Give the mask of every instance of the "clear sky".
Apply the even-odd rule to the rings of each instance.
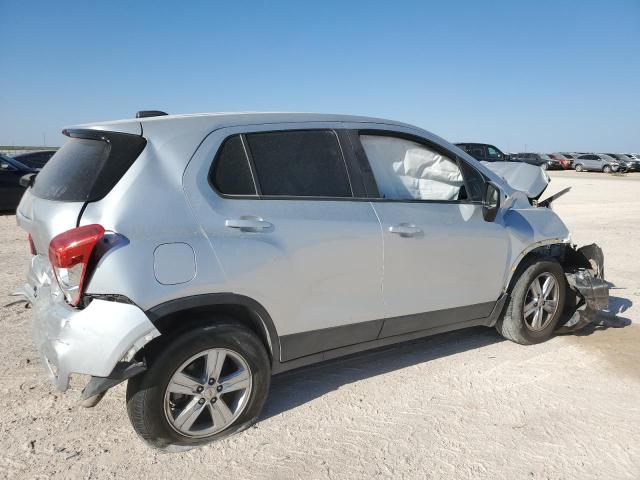
[[[160,109],[172,113],[227,111],[305,111],[362,114],[396,119],[423,127],[452,141],[479,141],[495,144],[506,151],[592,151],[640,152],[640,0],[524,1],[388,1],[230,2],[58,1],[0,0],[0,144],[40,144],[61,145],[61,127],[84,122],[132,117],[139,109]]]

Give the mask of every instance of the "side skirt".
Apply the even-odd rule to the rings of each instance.
[[[505,293],[495,303],[489,315],[484,317],[443,324],[420,330],[384,337],[340,347],[308,355],[284,362],[274,362],[272,369],[273,374],[283,373],[290,370],[325,361],[360,352],[420,338],[465,328],[477,326],[494,326],[503,310],[509,295]]]

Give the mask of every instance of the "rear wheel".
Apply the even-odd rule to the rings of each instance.
[[[148,370],[130,380],[127,387],[127,408],[131,422],[136,432],[153,447],[169,451],[175,451],[207,443],[244,429],[255,423],[267,397],[271,375],[269,358],[262,343],[253,332],[239,325],[213,325],[196,329],[180,336],[156,357],[150,360]]]
[[[577,172],[581,172],[585,170],[584,169],[583,165],[579,164],[577,164],[575,165],[575,169]]]
[[[604,166],[602,171],[605,173],[611,173],[612,170],[611,167],[612,166],[606,165]]]
[[[520,344],[533,344],[542,342],[550,338],[563,311],[566,291],[566,283],[563,269],[554,258],[538,258],[530,261],[526,267],[522,270],[512,290],[509,303],[503,316],[496,324],[497,330],[506,338]]]

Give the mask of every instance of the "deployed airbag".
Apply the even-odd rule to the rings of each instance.
[[[464,182],[458,165],[450,159],[432,150],[421,144],[406,139],[376,135],[362,135],[360,138],[364,149],[374,172],[380,192],[387,198],[427,200],[457,200]]]

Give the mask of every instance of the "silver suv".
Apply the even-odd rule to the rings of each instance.
[[[169,450],[202,444],[241,430],[256,422],[268,394],[271,374],[376,347],[470,326],[495,326],[503,336],[521,344],[538,343],[550,337],[558,325],[582,323],[608,302],[601,250],[595,245],[575,250],[565,225],[540,196],[550,180],[539,167],[504,162],[482,163],[437,136],[407,124],[373,118],[310,114],[206,114],[133,119],[66,128],[67,142],[36,177],[25,178],[27,188],[17,211],[18,224],[28,232],[32,256],[27,282],[19,293],[33,308],[33,334],[49,376],[59,390],[67,390],[70,373],[92,376],[82,393],[84,406],[94,406],[109,388],[127,379],[127,410],[136,432],[153,447]]]
[[[574,167],[577,172],[588,171],[597,171],[606,173],[617,172],[620,168],[620,162],[616,159],[605,154],[583,154],[575,157],[574,163]]]

